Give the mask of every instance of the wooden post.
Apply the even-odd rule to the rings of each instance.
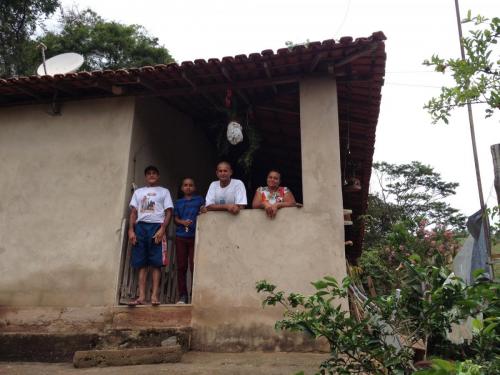
[[[500,144],[496,144],[491,146],[491,151],[493,160],[494,170],[494,177],[495,175],[494,184],[495,188],[497,197],[497,204],[500,205]]]

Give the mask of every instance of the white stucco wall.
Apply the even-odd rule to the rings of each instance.
[[[47,105],[0,108],[0,305],[23,306],[80,306],[109,305],[115,302],[120,255],[120,229],[127,186],[129,155],[134,109],[134,98],[112,98],[108,99],[68,102],[63,105],[61,117],[47,115]]]
[[[328,275],[335,276],[340,282],[345,276],[344,235],[341,184],[337,98],[335,80],[312,80],[300,82],[300,95],[302,168],[304,207],[281,209],[275,220],[269,220],[261,210],[245,210],[236,217],[224,212],[210,212],[201,216],[199,220],[196,244],[193,301],[193,329],[192,348],[196,350],[232,351],[247,350],[311,350],[321,348],[321,343],[309,341],[305,336],[274,332],[274,322],[282,316],[283,308],[261,308],[261,302],[264,296],[256,294],[255,283],[259,280],[266,279],[278,286],[280,290],[308,293],[315,292],[310,283]],[[346,301],[340,301],[346,309]]]

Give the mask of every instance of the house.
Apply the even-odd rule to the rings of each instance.
[[[353,260],[361,253],[362,225],[344,226],[343,208],[352,210],[354,218],[365,212],[386,58],[382,31],[365,38],[332,40],[238,56],[140,68],[0,79],[0,239],[0,325],[5,333],[32,329],[40,332],[99,331],[108,326],[170,325],[170,318],[192,327],[191,348],[202,350],[312,350],[316,346],[301,336],[277,333],[272,326],[282,313],[279,308],[262,310],[260,297],[255,291],[255,282],[264,278],[290,291],[311,292],[310,282],[327,275],[344,278],[346,257]],[[303,208],[281,209],[276,220],[269,221],[260,210],[245,210],[236,217],[213,211],[200,217],[196,245],[196,259],[192,305],[129,309],[120,305],[134,281],[128,268],[126,231],[131,185],[143,183],[142,171],[148,163],[160,167],[162,184],[175,193],[184,175],[194,176],[203,195],[214,176],[215,163],[219,158],[217,140],[233,115],[244,127],[246,142],[227,153],[236,160],[248,146],[248,135],[258,134],[258,147],[247,170],[236,163],[236,175],[245,181],[250,198],[258,185],[263,185],[268,168],[277,167]],[[173,268],[164,272],[163,302],[171,302],[175,291],[171,284]],[[344,189],[346,180],[356,177],[361,189]],[[345,247],[345,240],[353,240],[353,246]],[[229,116],[227,103],[234,111]]]

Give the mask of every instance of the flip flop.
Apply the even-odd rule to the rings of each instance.
[[[152,306],[160,306],[161,303],[159,301],[155,300],[153,301],[151,301]]]
[[[131,301],[129,301],[127,305],[130,307],[135,307],[139,305],[144,305],[144,301],[142,301],[138,299]]]

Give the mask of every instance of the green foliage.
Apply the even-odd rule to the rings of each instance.
[[[0,2],[0,76],[5,77],[13,75],[33,75],[41,61],[41,55],[36,45],[41,42],[47,46],[46,57],[49,58],[60,53],[75,52],[82,54],[86,60],[81,70],[93,70],[126,68],[171,63],[173,59],[166,48],[160,45],[158,39],[149,35],[141,25],[126,25],[116,22],[105,20],[90,9],[79,11],[75,9],[62,11],[55,31],[48,31],[44,29],[43,21],[56,10],[59,5],[59,0],[29,1],[13,1],[9,0]],[[35,37],[35,30],[37,26],[41,27],[45,31],[40,35]]]
[[[420,375],[481,375],[485,374],[480,365],[474,363],[470,360],[455,363],[441,359],[436,358],[432,360],[432,364],[430,369],[422,370],[414,373]]]
[[[424,65],[433,66],[437,72],[445,73],[450,71],[457,85],[450,87],[442,87],[440,96],[431,99],[424,107],[431,115],[434,123],[441,121],[448,123],[451,110],[470,104],[482,103],[487,105],[485,112],[486,117],[490,117],[496,110],[500,109],[500,59],[497,46],[500,35],[500,18],[495,17],[490,20],[481,16],[471,17],[471,12],[469,11],[466,19],[461,22],[465,24],[474,23],[474,29],[470,30],[468,36],[462,38],[461,42],[465,51],[465,60],[458,58],[443,59],[437,55],[432,56],[431,60],[424,61]]]
[[[174,62],[167,49],[159,44],[158,38],[149,36],[143,27],[139,25],[126,25],[119,23],[105,20],[90,9],[79,11],[74,9],[62,12],[59,21],[60,32],[48,32],[37,40],[47,45],[47,57],[70,51],[78,52],[84,56],[85,60],[82,70],[95,70],[127,68]]]
[[[362,280],[366,285],[368,276],[372,277],[376,290],[380,293],[386,293],[392,290],[403,286],[405,269],[401,261],[407,259],[424,266],[446,266],[450,264],[460,245],[456,237],[452,231],[439,226],[432,229],[427,229],[427,222],[423,220],[418,224],[409,221],[396,223],[381,243],[363,252],[358,262],[362,272]]]
[[[33,67],[31,63],[37,56],[36,44],[31,38],[38,26],[40,26],[44,19],[53,14],[59,6],[59,0],[2,0],[0,3],[0,77],[7,77],[15,75],[25,75],[33,72]]]
[[[330,345],[330,357],[320,365],[320,374],[352,374],[356,373],[391,374],[409,373],[414,370],[412,345],[419,341],[424,342],[430,354],[444,354],[435,350],[439,342],[444,346],[452,344],[447,341],[447,334],[451,329],[451,325],[473,316],[474,335],[471,341],[462,345],[458,352],[458,362],[454,364],[442,359],[435,359],[430,374],[473,374],[477,369],[482,374],[496,374],[500,368],[500,332],[499,327],[500,285],[485,278],[479,271],[473,285],[466,285],[444,266],[437,267],[428,265],[418,256],[412,256],[410,261],[401,257],[402,277],[404,281],[400,289],[365,301],[363,306],[364,316],[357,320],[342,308],[339,301],[346,298],[349,292],[358,290],[355,282],[346,277],[340,285],[333,277],[326,277],[311,284],[317,292],[309,296],[296,293],[286,293],[264,280],[257,283],[257,291],[265,293],[264,306],[284,306],[284,319],[276,323],[276,329],[305,332],[315,338],[324,337]]]
[[[293,331],[303,331],[316,338],[322,337],[327,339],[330,346],[330,357],[320,365],[320,374],[348,374],[365,372],[379,374],[388,372],[393,373],[411,368],[411,350],[406,348],[399,350],[388,343],[386,330],[386,326],[381,320],[368,317],[359,322],[355,319],[338,304],[339,298],[346,298],[350,282],[347,277],[340,286],[334,278],[327,277],[312,284],[317,291],[308,297],[294,292],[286,296],[283,291],[276,291],[276,286],[268,283],[264,280],[257,283],[257,292],[266,292],[267,296],[263,302],[263,306],[280,304],[285,307],[285,318],[276,323],[276,328]]]
[[[394,224],[404,221],[418,222],[423,219],[430,225],[437,225],[446,226],[456,230],[463,230],[465,226],[465,217],[443,200],[453,195],[459,183],[447,182],[443,181],[440,174],[435,172],[433,168],[416,161],[406,164],[392,164],[385,162],[374,163],[373,171],[379,185],[378,192],[370,195],[367,213],[363,218],[366,229],[364,247],[369,248],[380,244],[391,231]]]

